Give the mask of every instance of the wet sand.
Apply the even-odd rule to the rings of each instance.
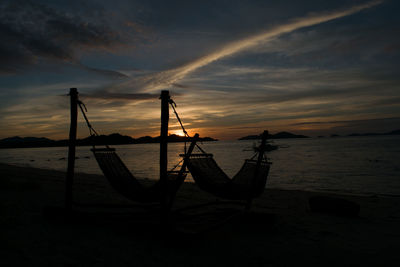
[[[62,216],[43,212],[49,206],[60,207],[64,205],[64,186],[65,173],[61,172],[0,164],[0,248],[1,266],[291,266],[299,264],[313,266],[397,266],[400,259],[400,197],[337,195],[323,193],[267,189],[262,196],[254,201],[251,215],[237,217],[219,227],[200,234],[192,234],[191,230],[201,229],[241,208],[235,206],[221,205],[171,215],[176,227],[182,231],[164,230],[156,217],[142,216],[138,209],[120,209],[78,208],[82,215],[67,219]],[[76,174],[73,199],[82,203],[102,203],[131,204],[131,202],[116,194],[103,177],[98,175]],[[326,195],[348,199],[360,205],[360,212],[358,217],[343,217],[328,213],[315,213],[310,210],[308,199],[316,195]],[[203,203],[216,199],[200,190],[193,184],[186,182],[179,192],[174,207],[178,208],[197,203]],[[89,217],[85,214],[96,214]]]

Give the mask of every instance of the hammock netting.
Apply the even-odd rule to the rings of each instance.
[[[117,154],[116,155],[115,149],[109,148],[102,149],[92,149],[92,150],[100,168],[112,187],[118,192],[133,201],[146,203],[147,202],[161,201],[163,196],[166,195],[162,193],[166,191],[168,195],[175,193],[185,179],[186,174],[179,175],[178,172],[168,173],[168,176],[165,188],[160,179],[151,186],[146,186],[140,183],[132,174]]]
[[[187,166],[196,184],[203,190],[222,198],[234,200],[245,200],[257,197],[263,193],[265,187],[270,166],[270,162],[262,161],[258,164],[258,161],[254,160],[245,160],[244,164],[237,174],[231,179],[225,173],[217,164],[211,154],[194,154],[188,159]]]

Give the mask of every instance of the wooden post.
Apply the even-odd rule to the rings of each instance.
[[[160,181],[163,187],[165,194],[162,200],[164,208],[167,208],[168,204],[167,188],[167,182],[168,176],[167,178],[168,159],[167,155],[168,151],[168,133],[169,111],[169,106],[170,96],[168,90],[163,90],[160,97],[161,101],[161,119],[160,142]]]
[[[184,182],[185,177],[185,173],[188,162],[192,153],[194,149],[199,138],[199,134],[197,132],[192,139],[192,141],[185,155],[184,154],[184,159],[180,170],[179,171],[177,180],[178,179],[182,179]],[[172,208],[173,202],[175,198],[175,196],[178,190],[174,191],[172,196],[168,203],[168,211]]]
[[[190,145],[187,152],[184,157],[184,161],[183,161],[181,169],[179,173],[180,177],[182,174],[183,176],[186,169],[188,161],[192,153],[199,138],[199,134],[197,132],[194,136]]]
[[[266,146],[266,141],[268,137],[268,133],[269,134],[267,130],[265,130],[262,135],[262,139],[261,144],[259,148],[259,153],[257,161],[257,167],[256,169],[258,170],[260,166],[261,162],[263,158]]]
[[[252,202],[252,194],[255,186],[256,186],[255,182],[258,175],[259,171],[263,158],[266,146],[266,141],[268,137],[268,133],[269,134],[267,130],[265,130],[262,135],[262,139],[261,144],[259,147],[257,162],[256,168],[254,174],[250,189],[246,205],[245,209],[247,210],[245,211],[250,211],[251,206]]]
[[[77,135],[77,113],[78,105],[77,107],[78,97],[78,93],[76,88],[71,88],[69,93],[70,97],[70,125],[69,140],[68,161],[68,165],[66,181],[65,202],[65,207],[68,211],[72,211],[72,204],[73,198],[72,194],[74,173],[75,159],[76,135]]]

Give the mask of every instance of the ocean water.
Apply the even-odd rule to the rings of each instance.
[[[284,139],[270,141],[281,148],[266,154],[272,163],[266,187],[285,189],[317,191],[328,191],[355,194],[400,195],[400,136],[370,136],[363,137],[314,138],[304,139]],[[2,149],[0,155],[0,162],[17,165],[59,170],[66,170],[67,164],[67,147],[55,148],[32,148]],[[159,171],[158,167],[159,159],[159,144],[114,145],[122,159],[134,175],[141,178],[157,179]],[[239,170],[245,159],[253,155],[252,147],[257,143],[253,141],[220,141],[216,142],[206,142],[200,145],[206,151],[213,154],[220,167],[231,177]],[[101,171],[90,151],[90,147],[77,147],[76,172],[100,174]],[[183,152],[184,143],[170,143],[169,148],[169,167],[171,168],[180,161],[179,154]],[[192,180],[189,175],[188,180]]]

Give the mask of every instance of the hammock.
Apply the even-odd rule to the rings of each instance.
[[[185,162],[196,184],[203,190],[219,197],[231,200],[247,200],[247,207],[249,208],[252,199],[261,195],[264,191],[271,163],[267,159],[264,154],[267,148],[266,140],[268,135],[268,131],[264,131],[262,135],[262,141],[257,153],[250,159],[245,160],[244,164],[237,174],[231,180],[217,164],[212,155],[207,153],[197,144],[191,144],[192,149],[196,146],[203,153],[197,154],[192,153],[180,155],[185,157]],[[170,104],[186,137],[190,137],[185,129],[181,120],[175,108],[176,105],[171,99]],[[257,157],[257,161],[253,159]]]
[[[246,200],[249,198],[255,198],[262,194],[264,190],[270,166],[270,163],[262,162],[257,170],[257,160],[246,160],[240,170],[232,179],[228,177],[218,165],[212,156],[206,155],[204,156],[191,156],[188,162],[188,168],[195,182],[201,189],[219,197],[232,200]]]
[[[266,183],[271,163],[264,159],[265,146],[267,133],[264,132],[262,142],[258,152],[251,159],[247,159],[239,171],[232,179],[227,176],[223,170],[219,167],[214,159],[212,154],[203,153],[199,154],[190,154],[187,158],[187,166],[196,184],[203,190],[219,197],[231,200],[250,200],[261,195],[263,193]],[[258,156],[257,160],[253,159]]]
[[[167,178],[165,187],[161,180],[159,180],[151,186],[146,186],[140,183],[131,173],[117,154],[113,148],[93,148],[92,151],[100,168],[112,187],[119,193],[129,199],[138,202],[146,203],[147,202],[161,202],[163,197],[174,195],[184,181],[186,174],[184,171],[174,172],[169,172]]]

